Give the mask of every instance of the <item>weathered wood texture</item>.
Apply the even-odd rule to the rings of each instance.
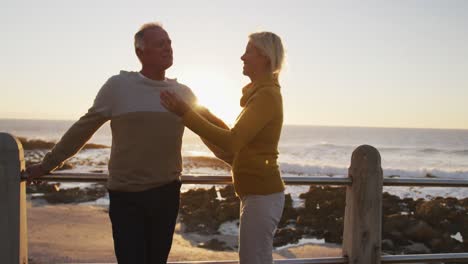
[[[374,147],[367,145],[361,145],[353,153],[351,159],[351,164],[349,170],[349,176],[352,180],[352,185],[347,187],[343,242],[343,256],[347,256],[350,264],[377,264],[381,263],[381,237],[382,223],[381,224],[382,208],[383,174],[381,166],[381,158],[379,152]]]
[[[26,211],[26,201],[25,182],[21,182],[20,173],[25,168],[24,155],[22,145],[16,138],[9,134],[5,133],[0,133],[0,209],[2,213],[0,213],[0,263],[17,263],[24,264],[28,263]]]

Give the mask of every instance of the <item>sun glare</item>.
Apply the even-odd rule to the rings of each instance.
[[[197,97],[198,104],[206,107],[214,114],[228,124],[232,124],[235,120],[241,109],[239,105],[239,101],[241,94],[241,90],[242,84],[240,84],[240,80],[230,80],[228,77],[218,74],[209,75],[205,74],[196,74],[196,72],[192,72],[191,74],[184,74],[183,79],[179,80],[183,83],[189,86]]]

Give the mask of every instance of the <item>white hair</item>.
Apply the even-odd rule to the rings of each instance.
[[[150,29],[164,29],[161,23],[155,22],[149,22],[151,23],[146,23],[140,27],[140,28],[136,34],[134,36],[134,45],[135,49],[144,50],[145,45],[144,41],[143,37],[144,38],[145,31],[146,31]]]
[[[285,55],[284,49],[281,38],[277,35],[271,32],[257,32],[249,35],[249,39],[253,45],[259,49],[270,61],[271,71],[276,77],[278,77],[283,65]]]

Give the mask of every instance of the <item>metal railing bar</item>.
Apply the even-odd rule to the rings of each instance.
[[[381,263],[419,263],[420,261],[433,262],[438,262],[443,261],[448,263],[453,262],[468,262],[468,253],[446,253],[442,254],[425,254],[403,255],[385,255],[381,257]],[[277,264],[343,264],[348,263],[347,258],[343,257],[327,257],[323,258],[313,258],[293,259],[275,260],[274,263]],[[184,262],[167,262],[173,264],[231,264],[238,263],[238,261],[188,261]]]
[[[275,260],[274,263],[283,264],[339,264],[348,263],[348,259],[344,257],[325,257],[321,258],[311,258],[293,259]]]
[[[103,173],[73,173],[59,172],[47,175],[40,178],[41,181],[50,182],[106,182],[108,178],[108,175]],[[351,185],[351,179],[349,178],[315,177],[300,176],[286,176],[282,178],[287,185],[307,185],[311,184],[330,185]],[[190,183],[203,184],[232,184],[232,177],[229,175],[214,176],[208,175],[195,176],[191,175],[182,175],[181,178],[183,183],[192,184]],[[21,176],[24,180],[26,177],[26,173]]]
[[[53,173],[42,177],[37,180],[40,180],[46,182],[103,182],[107,182],[108,178],[108,174],[100,173]],[[24,173],[22,176],[22,179],[26,179],[26,175],[28,175]]]
[[[468,180],[456,179],[433,179],[413,178],[384,178],[384,186],[409,186],[442,187],[468,187]]]
[[[230,260],[228,261],[193,261],[185,261],[171,262],[167,262],[167,264],[237,264],[240,262],[238,261]]]
[[[468,262],[468,253],[445,253],[441,254],[427,254],[405,255],[385,255],[381,257],[381,262],[384,263],[420,263],[420,261],[431,262],[438,262],[443,261],[448,263],[453,262]]]
[[[456,179],[430,179],[408,178],[384,178],[383,182],[384,186],[409,186],[432,187],[468,187],[468,180]],[[283,176],[284,182],[289,185],[307,185],[311,184],[345,186],[351,185],[353,179],[345,177],[337,178],[323,176]],[[56,172],[40,178],[40,179],[44,181],[71,182],[106,182],[108,175],[104,173],[76,173]],[[183,183],[210,184],[231,184],[231,176],[227,175],[215,176],[203,175],[199,176],[187,175],[182,175],[181,178]],[[26,174],[22,174],[22,178],[26,178]]]
[[[311,258],[293,259],[289,259],[275,260],[274,263],[277,264],[343,264],[348,263],[348,262],[347,258],[341,257],[326,257],[322,258]],[[172,262],[168,262],[168,264],[235,264],[240,263],[236,260],[233,260],[229,261],[194,261]]]

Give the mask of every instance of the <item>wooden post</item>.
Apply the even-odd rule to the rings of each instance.
[[[13,263],[28,264],[27,236],[26,213],[26,182],[21,182],[20,175],[21,171],[25,169],[24,155],[21,143],[12,135],[5,133],[0,133],[0,226],[0,259],[1,263]]]
[[[381,166],[381,158],[378,150],[371,146],[367,145],[362,145],[355,149],[351,158],[351,164],[348,173],[352,180],[352,185],[347,187],[344,225],[343,244],[343,256],[347,256],[350,264],[380,264],[381,262],[382,202],[383,180],[383,174]]]

